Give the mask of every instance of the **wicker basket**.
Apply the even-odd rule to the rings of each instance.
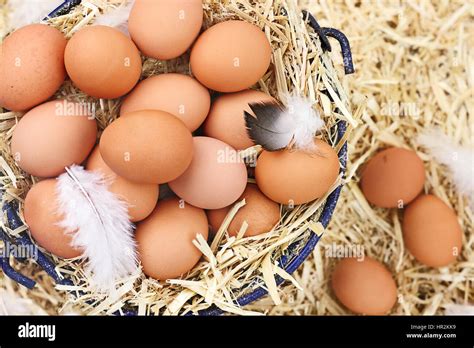
[[[353,73],[352,61],[348,41],[342,33],[334,29],[320,27],[317,22],[309,13],[302,11],[302,15],[294,13],[292,15],[301,16],[301,20],[305,20],[308,26],[312,28],[311,37],[318,50],[315,55],[320,61],[319,63],[327,69],[333,69],[330,57],[328,53],[332,49],[327,37],[333,37],[339,41],[342,51],[345,74]],[[274,257],[279,267],[289,274],[293,273],[311,253],[321,237],[321,233],[316,233],[314,229],[306,232],[302,238],[290,243],[282,254]],[[348,134],[348,120],[343,117],[334,117],[327,136],[333,145],[337,146],[341,169],[341,179],[346,167],[347,153],[347,145],[345,141]],[[325,229],[328,225],[337,203],[342,186],[342,179],[307,220],[317,222]],[[38,250],[38,257],[35,261],[56,283],[65,287],[73,286],[77,283],[69,275],[58,272],[57,260],[48,254]],[[330,102],[332,111],[336,114],[340,113],[342,105],[346,115],[350,109],[341,84],[329,81],[332,91],[325,88],[319,88],[306,93],[321,94],[325,100]],[[236,306],[242,307],[258,299],[267,294],[267,289],[259,284],[257,280],[253,280],[252,286],[248,285],[247,289],[239,290],[239,295],[234,302]],[[3,208],[9,229],[14,230],[22,227],[23,223],[19,213],[21,207],[15,199],[3,197]],[[0,260],[2,269],[7,276],[24,286],[30,288],[35,287],[35,281],[16,271],[10,264],[10,259],[6,257]],[[37,248],[28,233],[23,233],[18,237],[11,237],[6,231],[0,230],[0,238],[11,243]],[[64,15],[75,8],[82,1],[76,0],[67,0],[50,14],[51,18]],[[215,315],[222,314],[225,310],[211,303],[207,308],[194,311],[179,311],[186,313],[198,313],[202,315]],[[113,313],[120,314],[137,314],[137,305],[126,305],[121,310]],[[275,281],[279,285],[286,280],[276,274]],[[279,14],[286,17],[290,14],[282,7]],[[80,291],[73,292],[76,297],[80,295]],[[235,13],[244,19],[243,13]],[[7,193],[7,188],[3,188],[3,192]],[[336,101],[333,99],[342,97]],[[82,267],[79,263],[76,267]],[[88,304],[93,306],[92,301]]]

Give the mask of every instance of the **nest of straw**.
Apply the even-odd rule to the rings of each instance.
[[[320,2],[309,0],[299,0],[300,5],[306,8],[318,18],[320,25],[339,28],[344,31],[351,43],[357,74],[344,80],[352,102],[357,103],[363,96],[367,96],[367,105],[362,116],[362,124],[348,137],[349,159],[346,183],[330,225],[324,237],[318,244],[313,253],[294,276],[304,290],[288,287],[281,290],[282,305],[274,306],[268,298],[248,306],[248,309],[274,315],[338,315],[351,314],[335,298],[330,287],[331,271],[339,259],[327,257],[327,250],[335,245],[351,249],[357,246],[363,247],[365,254],[385,263],[394,276],[398,289],[399,300],[391,312],[395,315],[443,315],[454,305],[474,305],[474,213],[463,196],[456,191],[446,168],[432,160],[416,141],[417,135],[426,128],[437,126],[455,141],[465,146],[474,145],[474,97],[473,61],[474,47],[473,4],[463,1],[450,1],[446,3],[415,1],[338,1]],[[424,161],[427,177],[424,192],[437,195],[455,211],[464,232],[462,253],[455,264],[438,269],[423,266],[405,249],[401,231],[401,211],[374,208],[365,199],[358,186],[361,170],[366,160],[381,149],[389,146],[398,146],[415,150]],[[340,59],[336,54],[333,61],[338,64]]]
[[[265,288],[275,304],[281,304],[280,291],[275,284],[275,274],[300,288],[295,279],[278,266],[277,260],[283,255],[293,257],[304,245],[312,233],[323,234],[323,226],[316,221],[327,196],[314,202],[287,210],[282,207],[282,218],[277,227],[265,234],[253,237],[243,237],[246,228],[245,223],[237,237],[228,237],[226,228],[244,201],[236,203],[210,245],[205,240],[197,238],[194,243],[203,253],[203,259],[183,278],[161,282],[145,277],[142,273],[133,275],[119,284],[117,292],[108,296],[95,293],[88,278],[83,269],[83,261],[58,259],[51,255],[57,266],[57,272],[66,276],[73,281],[73,285],[54,285],[49,278],[30,261],[23,265],[15,265],[24,273],[32,275],[39,284],[29,295],[40,301],[47,301],[59,308],[51,308],[52,312],[60,313],[72,303],[79,312],[91,314],[108,314],[136,309],[139,314],[178,314],[195,313],[214,305],[228,313],[241,314],[256,314],[236,305],[235,300],[242,295],[259,287]],[[272,67],[256,87],[280,100],[291,92],[305,96],[315,104],[326,122],[322,137],[337,150],[341,148],[345,139],[336,143],[337,134],[334,125],[341,120],[347,122],[350,128],[356,126],[362,107],[353,113],[351,105],[338,76],[342,71],[335,69],[329,56],[323,53],[317,35],[305,23],[295,0],[262,1],[250,0],[230,0],[224,1],[204,0],[205,15],[204,27],[229,19],[241,19],[255,24],[262,28],[270,41],[273,49]],[[0,166],[3,173],[0,179],[5,189],[2,202],[14,200],[20,202],[20,214],[24,197],[37,178],[25,175],[15,164],[9,149],[12,132],[22,114],[10,112],[0,114],[1,149]],[[83,2],[68,14],[49,20],[49,24],[63,31],[68,37],[84,26],[92,24],[96,15],[120,5],[123,1],[88,0]],[[65,82],[55,96],[73,101],[95,103],[98,126],[103,129],[117,117],[121,100],[95,100],[83,94],[69,82]],[[175,72],[189,74],[188,56],[184,56],[171,61],[159,61],[143,57],[143,78],[160,73]],[[243,156],[255,156],[261,149],[257,145],[242,152]],[[4,226],[8,233],[13,236],[28,232],[25,226],[14,231]],[[328,195],[343,182],[341,176],[329,191]],[[326,95],[321,91],[327,91],[332,96],[333,102]],[[290,253],[289,245],[294,245]]]

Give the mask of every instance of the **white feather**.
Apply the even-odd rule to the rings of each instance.
[[[319,113],[313,108],[313,104],[305,98],[293,95],[287,97],[287,109],[286,111],[288,118],[292,120],[292,127],[294,146],[297,148],[304,150],[314,150],[315,146],[314,142],[315,134],[324,126],[324,122],[320,117]]]
[[[104,13],[97,16],[94,22],[95,25],[101,25],[108,26],[116,28],[121,31],[127,35],[129,35],[128,28],[128,19],[135,0],[130,0],[116,8],[110,10]]]
[[[64,215],[64,219],[59,223],[72,237],[72,246],[83,251],[83,257],[87,258],[86,270],[91,276],[95,287],[100,291],[113,291],[118,280],[137,271],[137,264],[136,245],[133,235],[133,226],[129,220],[127,203],[108,190],[108,183],[100,173],[86,171],[80,166],[75,165],[67,169],[67,172],[58,177],[57,188],[59,205],[58,212]]]
[[[471,206],[474,208],[474,148],[466,146],[464,147],[453,142],[451,138],[446,135],[439,129],[429,129],[418,136],[418,143],[428,149],[433,158],[438,162],[448,167],[453,181],[458,192],[470,199]]]
[[[31,299],[23,298],[12,292],[0,288],[0,316],[5,315],[45,315],[46,313],[44,310],[34,303]]]
[[[473,315],[474,317],[474,305],[466,305],[454,304],[450,304],[446,306],[445,313],[447,315]]]
[[[63,0],[7,0],[8,12],[8,27],[9,31],[14,30],[29,24],[41,22],[47,15],[63,3]]]

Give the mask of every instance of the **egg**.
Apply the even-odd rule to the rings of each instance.
[[[278,204],[272,201],[262,194],[255,184],[248,184],[243,194],[239,197],[238,202],[245,198],[246,205],[239,209],[237,213],[232,220],[228,228],[229,235],[236,236],[239,232],[244,222],[247,222],[248,226],[244,236],[253,236],[268,232],[277,224],[280,219],[280,208]],[[216,233],[232,207],[231,206],[220,209],[207,211],[208,219],[213,232]]]
[[[58,30],[50,26],[41,24],[32,24],[19,29],[8,36],[0,46],[0,106],[13,111],[25,111],[49,99],[59,88],[65,79],[66,73],[64,65],[64,52],[67,42],[63,34]]]
[[[241,91],[250,87],[259,81],[269,68],[272,53],[270,43],[260,28],[245,21],[232,20],[219,23],[211,27],[202,33],[194,45],[191,52],[190,63],[193,75],[205,86],[213,90],[221,92],[234,92]]]
[[[255,117],[249,106],[250,103],[272,102],[276,104],[276,100],[267,94],[256,90],[246,90],[244,91],[222,95],[213,102],[208,116],[204,124],[203,130],[205,135],[211,137],[221,140],[238,150],[242,150],[254,145],[247,132],[244,115],[246,111]]]
[[[164,111],[152,110],[143,110],[134,112],[119,118],[110,124],[104,131],[100,140],[100,153],[105,163],[117,174],[133,182],[153,184],[165,183],[175,179],[187,169],[191,162],[193,155],[193,141],[191,133],[180,119]]]
[[[194,155],[191,163],[188,169],[180,176],[169,183],[170,188],[180,197],[190,204],[203,209],[219,209],[227,206],[233,203],[238,199],[245,189],[247,181],[247,173],[245,164],[235,149],[223,142],[219,140],[207,137],[194,137]]]
[[[83,252],[71,246],[72,238],[58,224],[64,217],[57,213],[58,205],[56,188],[57,179],[47,179],[34,184],[27,194],[24,205],[24,217],[32,236],[36,243],[51,253],[59,257],[66,258],[72,258],[80,256]]]
[[[192,242],[200,233],[206,240],[208,235],[208,222],[204,211],[181,201],[177,197],[159,202],[154,211],[148,218],[137,224],[135,237],[138,245],[138,252],[145,274],[155,279],[162,280],[177,278],[183,275],[194,267],[202,255],[200,251]]]
[[[14,129],[11,144],[11,152],[17,164],[27,173],[39,177],[54,177],[65,171],[65,167],[75,164],[80,164],[87,158],[95,143],[97,136],[97,124],[86,104],[75,103],[64,100],[55,100],[37,106],[24,115]]]
[[[164,60],[172,59],[184,54],[194,41],[200,31],[203,20],[203,9],[201,0],[136,0],[131,10],[128,22],[128,28],[132,38],[144,55],[157,59]]]
[[[210,95],[208,90],[197,81],[189,76],[178,74],[170,73],[153,76],[146,79],[139,83],[136,87],[125,99],[122,105],[120,113],[122,115],[135,111],[150,109],[161,110],[174,115],[182,120],[191,132],[195,131],[202,123],[209,112],[210,106]]]
[[[75,86],[92,97],[110,99],[121,97],[130,91],[136,84],[140,78],[142,65],[141,58],[138,49],[128,37],[117,29],[107,26],[95,25],[82,28],[69,40],[65,50],[65,64],[67,72]]]
[[[339,162],[338,157],[334,149],[324,141],[317,139],[315,142],[317,149],[315,153],[311,153],[300,150],[294,150],[286,149],[272,152],[264,150],[258,158],[255,170],[255,177],[258,187],[264,194],[272,200],[281,204],[292,205],[304,204],[324,196],[335,182],[339,172]]]
[[[95,171],[102,174],[110,184],[108,189],[127,203],[130,220],[134,222],[144,220],[154,209],[158,200],[159,188],[157,184],[143,184],[132,182],[124,178],[119,176],[112,171],[103,160],[100,153],[98,145],[93,151],[87,160],[86,169],[90,171]]]
[[[401,208],[412,201],[422,191],[425,180],[425,169],[422,161],[415,152],[407,149],[391,147],[378,153],[369,160],[362,173],[361,178],[361,189],[366,199],[371,203],[379,207],[388,208],[392,208],[397,207]]]
[[[359,314],[374,315],[383,315],[388,313],[393,307],[397,300],[397,286],[391,274],[383,264],[367,256],[361,261],[355,258],[346,258],[341,260],[336,266],[333,272],[331,282],[332,288],[339,301],[345,306],[352,311]]]
[[[462,230],[454,211],[440,199],[433,195],[421,195],[408,205],[404,211],[403,218],[403,234],[405,246],[418,261],[430,267],[442,267],[453,263],[461,252],[462,244]]]

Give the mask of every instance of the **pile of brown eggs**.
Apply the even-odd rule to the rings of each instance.
[[[462,244],[462,229],[453,210],[439,198],[430,194],[422,194],[425,183],[425,171],[423,162],[414,151],[392,147],[381,151],[369,160],[362,172],[361,183],[361,189],[366,199],[375,206],[389,209],[394,208],[403,209],[403,222],[402,227],[404,243],[409,252],[421,263],[429,267],[443,267],[454,263],[461,252]],[[347,307],[357,313],[380,315],[389,312],[397,300],[397,286],[387,268],[381,263],[366,256],[362,261],[352,258],[344,259],[337,264],[332,277],[332,287],[337,298]]]
[[[130,219],[136,223],[136,237],[140,257],[145,273],[157,279],[179,277],[192,268],[202,255],[191,243],[198,233],[208,237],[208,219],[215,232],[233,203],[244,198],[247,205],[239,212],[229,228],[229,234],[236,234],[244,220],[249,226],[246,235],[254,235],[269,231],[280,219],[280,204],[303,204],[323,196],[335,181],[339,171],[339,163],[335,151],[327,144],[318,139],[320,154],[285,150],[261,153],[257,160],[255,172],[256,184],[248,184],[248,168],[237,152],[255,144],[246,133],[244,111],[251,113],[249,103],[275,101],[270,95],[251,89],[270,68],[272,50],[266,35],[256,26],[244,21],[232,20],[219,23],[200,33],[203,21],[203,8],[200,0],[153,1],[137,0],[131,11],[128,25],[130,37],[115,28],[97,25],[87,26],[75,32],[69,41],[55,28],[42,24],[26,26],[9,35],[3,43],[0,65],[0,106],[13,111],[26,111],[14,129],[11,150],[17,164],[27,173],[42,179],[31,188],[25,200],[24,217],[37,243],[59,257],[71,258],[82,254],[70,246],[70,239],[56,223],[62,218],[56,213],[55,178],[73,164],[84,164],[87,170],[100,172],[112,180],[109,189],[128,203]],[[90,105],[60,99],[49,101],[67,77],[83,92],[92,97],[103,99],[123,98],[119,117],[104,129],[97,146],[98,127]],[[143,55],[160,60],[172,59],[182,55],[191,48],[190,65],[193,76],[170,73],[153,76],[140,81]],[[159,185],[168,184],[175,196],[158,201]],[[210,90],[220,94],[211,104]],[[199,129],[200,135],[193,134]]]

